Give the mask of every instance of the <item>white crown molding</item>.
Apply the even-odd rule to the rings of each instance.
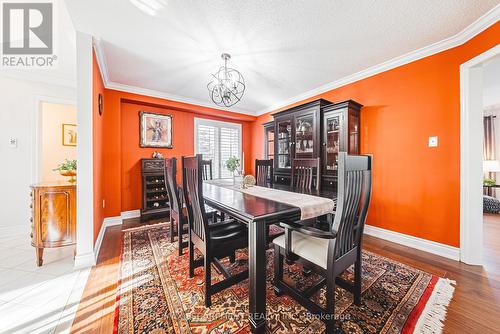
[[[110,81],[104,86],[108,89],[111,89],[131,93],[138,94],[146,96],[164,99],[179,102],[186,103],[199,106],[207,107],[212,109],[249,115],[256,116],[254,112],[237,108],[226,109],[214,108],[214,105],[201,100],[184,97],[155,90],[148,89],[135,86],[127,85],[114,82]]]
[[[255,116],[261,115],[300,101],[369,77],[432,55],[463,44],[498,21],[500,17],[500,4],[492,9],[456,35],[435,43],[389,60],[361,71],[326,84],[293,97],[273,104],[268,107],[256,112],[237,108],[225,109],[219,109],[222,110]],[[94,39],[94,45],[99,66],[105,87],[109,89],[138,94],[207,107],[215,109],[213,105],[204,101],[159,91],[114,82],[110,80],[108,68],[106,64],[105,57],[100,39]]]
[[[102,41],[101,39],[94,37],[93,38],[93,46],[95,51],[96,57],[96,58],[103,82],[105,86],[110,80],[109,81],[108,69],[104,52],[103,53]]]
[[[97,263],[98,258],[103,239],[107,228],[113,226],[121,225],[122,224],[122,220],[121,216],[116,216],[112,217],[108,217],[104,218],[98,237],[95,243],[94,248],[95,262]]]
[[[460,259],[460,252],[459,248],[439,243],[416,237],[369,225],[365,225],[364,234],[365,234],[413,248],[457,261]]]
[[[463,44],[495,23],[500,19],[500,4],[492,9],[470,25],[457,34],[441,41],[410,52],[356,73],[326,84],[314,89],[285,100],[276,103],[264,109],[257,111],[256,115],[261,115],[300,101],[329,91],[346,85],[372,76],[415,61],[427,57]]]
[[[97,60],[105,88],[152,97],[170,100],[178,102],[187,103],[200,106],[232,112],[255,116],[254,112],[238,108],[224,109],[214,108],[214,105],[201,100],[186,97],[155,90],[129,85],[119,83],[111,81],[105,55],[104,53],[101,39],[94,37],[93,42]]]

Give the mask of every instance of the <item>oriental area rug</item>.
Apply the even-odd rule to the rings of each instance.
[[[169,226],[163,223],[123,231],[120,285],[115,313],[115,332],[124,334],[141,333],[161,334],[166,333],[211,333],[215,334],[250,333],[248,321],[248,279],[213,296],[211,308],[204,307],[203,291],[204,287],[203,268],[196,268],[194,279],[188,277],[188,257],[186,248],[183,256],[178,256],[176,243],[169,243]],[[354,306],[352,294],[337,286],[335,293],[336,324],[338,333],[441,333],[447,308],[453,294],[455,283],[369,252],[363,252],[362,306]],[[324,324],[287,295],[276,297],[271,286],[273,275],[273,249],[268,249],[267,254],[268,259],[267,278],[267,295],[268,333],[323,333]],[[288,282],[305,289],[319,278],[313,274],[305,276],[299,264],[285,265],[285,277]],[[233,273],[247,268],[247,253],[243,250],[237,254],[236,264],[230,265],[228,260],[223,261]],[[326,292],[322,288],[311,299],[318,303],[324,304]],[[223,277],[214,266],[212,272],[213,282],[220,281]],[[353,280],[352,267],[343,274],[344,279]]]

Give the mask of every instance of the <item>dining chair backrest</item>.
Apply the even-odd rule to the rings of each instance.
[[[211,180],[213,179],[212,168],[212,161],[211,159],[209,160],[201,160],[202,170],[202,179],[205,180]]]
[[[315,183],[314,185],[316,189],[320,188],[321,179],[320,174],[320,163],[319,158],[312,158],[308,159],[293,159],[292,162],[291,180],[292,178],[291,184],[293,188],[303,190],[311,190],[313,187],[314,172],[316,174]]]
[[[340,152],[338,160],[338,184],[337,205],[332,228],[337,234],[334,253],[335,259],[340,257],[361,244],[362,237],[367,213],[371,198],[372,186],[372,156],[367,156],[347,155],[347,152]]]
[[[182,208],[181,201],[179,194],[179,190],[176,179],[177,164],[176,158],[166,158],[164,164],[164,176],[167,189],[171,210],[175,210],[178,213],[180,213]]]
[[[205,236],[207,235],[208,227],[208,222],[206,218],[204,200],[203,196],[202,163],[201,155],[197,155],[193,157],[182,157],[183,179],[183,188],[184,198],[188,213],[188,220],[190,231],[196,235],[200,240],[205,241]]]
[[[273,185],[273,159],[265,160],[260,160],[256,159],[255,162],[256,181],[256,185],[261,186],[266,186],[269,184]]]

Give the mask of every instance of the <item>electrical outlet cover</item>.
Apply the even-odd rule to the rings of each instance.
[[[428,143],[428,147],[438,147],[438,137],[436,136],[432,136],[430,137],[429,138]]]

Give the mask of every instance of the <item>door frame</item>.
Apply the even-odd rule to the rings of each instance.
[[[483,106],[482,101],[483,87],[482,83],[483,69],[482,65],[486,61],[500,54],[500,44],[496,46],[462,64],[460,68],[460,260],[465,263],[473,265],[481,265],[483,261],[483,223],[482,186],[483,172],[482,167],[483,153]]]

